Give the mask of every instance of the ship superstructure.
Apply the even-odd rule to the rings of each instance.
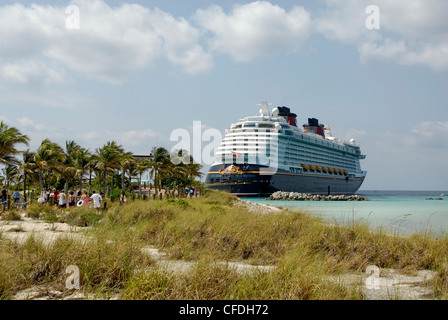
[[[206,178],[206,187],[215,189],[224,190],[234,194],[245,196],[258,196],[267,195],[277,191],[289,191],[319,194],[355,194],[365,179],[366,171],[361,171],[360,160],[365,158],[360,149],[353,139],[347,142],[341,141],[332,136],[328,125],[322,125],[316,118],[308,118],[308,122],[304,124],[302,129],[297,126],[297,115],[293,113],[286,107],[277,107],[270,112],[267,102],[261,102],[260,116],[252,116],[246,117],[231,125],[215,154],[215,161],[210,168]]]

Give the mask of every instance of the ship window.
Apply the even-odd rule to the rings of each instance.
[[[260,128],[273,128],[274,126],[273,124],[269,124],[259,123],[258,126]]]
[[[256,125],[256,123],[245,123],[244,125],[245,129],[247,127],[255,127]]]

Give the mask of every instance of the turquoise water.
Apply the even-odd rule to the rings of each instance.
[[[390,232],[402,234],[404,233],[423,232],[430,231],[435,235],[441,236],[448,233],[448,191],[359,191],[358,194],[367,197],[370,201],[353,202],[323,201],[316,202],[308,201],[289,201],[267,200],[263,198],[255,198],[249,197],[244,199],[256,203],[263,203],[280,206],[293,210],[304,210],[311,214],[319,216],[328,221],[334,223],[348,225],[355,221],[364,222],[374,228],[382,228]],[[443,200],[425,200],[430,197],[435,198],[441,196]]]

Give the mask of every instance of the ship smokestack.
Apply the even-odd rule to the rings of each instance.
[[[320,124],[319,125],[318,119],[314,118],[308,118],[308,124],[305,124],[303,125],[304,129],[305,132],[309,132],[320,135],[325,138],[324,129],[324,125]]]
[[[279,111],[278,116],[283,117],[287,122],[289,124],[292,126],[297,126],[296,120],[297,116],[295,113],[291,113],[290,110],[290,108],[283,106],[278,106],[277,108]]]

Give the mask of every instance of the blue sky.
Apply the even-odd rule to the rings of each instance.
[[[204,128],[214,128],[222,132],[238,119],[258,113],[258,102],[265,100],[275,105],[289,106],[298,116],[301,125],[311,116],[331,125],[333,135],[342,139],[354,138],[367,156],[360,166],[369,172],[362,189],[447,190],[448,124],[448,4],[445,0],[379,1],[333,0],[323,1],[189,1],[181,0],[159,1],[78,1],[0,1],[0,118],[32,137],[31,149],[35,149],[45,137],[63,145],[68,139],[93,150],[111,140],[116,140],[128,150],[137,153],[149,153],[152,147],[161,145],[170,149],[176,142],[170,141],[170,134],[177,128],[191,129],[194,121],[201,121]],[[368,30],[365,25],[367,5],[376,4],[380,14],[380,29]],[[79,29],[69,30],[66,25],[68,5],[79,7]]]

